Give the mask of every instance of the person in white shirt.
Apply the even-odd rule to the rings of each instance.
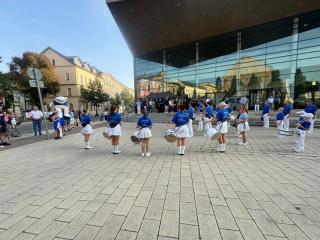
[[[39,133],[39,135],[42,135],[41,126],[42,122],[43,114],[42,112],[38,110],[38,107],[34,105],[33,108],[33,109],[30,113],[30,117],[32,120],[33,128],[35,137],[36,135],[37,137],[37,133]]]

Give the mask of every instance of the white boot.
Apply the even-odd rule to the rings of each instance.
[[[225,152],[226,150],[226,143],[222,144],[222,152]]]
[[[185,154],[185,150],[186,146],[182,146],[182,149],[181,154],[184,155]]]
[[[220,152],[222,152],[222,144],[218,143],[217,147],[217,151]]]
[[[89,143],[89,141],[87,142],[85,142],[85,149],[92,149],[92,148]]]
[[[114,154],[118,154],[121,153],[121,152],[118,147],[118,145],[115,145],[115,147]]]
[[[182,146],[178,146],[178,153],[177,151],[178,155],[180,155],[182,154]]]

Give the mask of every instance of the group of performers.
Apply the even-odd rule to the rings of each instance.
[[[199,125],[198,130],[201,131],[205,128],[207,136],[213,139],[215,136],[217,139],[217,152],[225,152],[227,144],[227,134],[230,126],[232,125],[236,127],[240,140],[239,145],[247,145],[249,128],[248,117],[248,111],[244,105],[240,105],[239,113],[237,117],[232,116],[232,110],[228,104],[224,102],[219,102],[216,111],[210,101],[204,105],[201,101],[195,109],[190,103],[188,110],[182,104],[169,123],[175,125],[167,131],[165,138],[168,138],[173,137],[176,142],[178,155],[184,155],[186,150],[187,138],[193,137],[193,120],[197,120]],[[146,107],[142,111],[142,116],[138,119],[136,127],[138,128],[134,136],[137,141],[141,146],[141,156],[151,157],[151,154],[149,145],[152,134],[151,129],[153,124]],[[304,152],[306,132],[310,130],[315,118],[317,108],[313,105],[309,103],[305,110],[299,113],[300,119],[296,126],[297,142],[297,146],[293,149],[297,152]],[[105,116],[105,120],[109,122],[109,127],[104,131],[103,135],[110,140],[113,147],[112,154],[118,154],[122,152],[119,149],[119,141],[122,134],[121,126],[123,122],[122,117],[116,110],[116,106],[112,105],[109,114]],[[276,116],[276,120],[279,138],[289,134],[289,117],[292,110],[288,104],[283,105],[285,106],[279,108]],[[92,127],[92,122],[90,117],[84,110],[84,114],[80,118],[83,128],[82,132],[84,136],[85,148],[90,150],[90,137],[93,132]],[[266,104],[263,109],[263,113],[264,127],[269,127],[269,120],[270,108]]]

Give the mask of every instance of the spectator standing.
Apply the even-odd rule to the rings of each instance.
[[[30,117],[32,120],[33,128],[35,137],[37,134],[42,135],[41,127],[43,115],[44,114],[40,111],[39,111],[37,106],[35,105],[34,104],[33,109],[30,113]]]
[[[274,100],[273,96],[269,96],[267,99],[267,102],[272,110],[273,107]]]
[[[141,102],[139,99],[136,103],[137,110],[137,114],[139,114],[140,116],[141,112]]]
[[[253,111],[258,112],[260,111],[260,98],[257,94],[255,101],[254,109],[256,109]]]

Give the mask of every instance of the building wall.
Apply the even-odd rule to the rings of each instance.
[[[87,88],[90,81],[95,81],[96,79],[101,82],[105,93],[107,93],[113,98],[117,93],[120,94],[124,89],[128,89],[130,93],[134,94],[132,88],[131,90],[119,81],[114,78],[111,74],[97,72],[94,68],[90,68],[90,66],[86,63],[82,64],[79,58],[74,58],[74,64],[65,58],[69,58],[60,54],[54,50],[50,48],[41,53],[48,57],[52,63],[54,63],[57,78],[60,85],[60,92],[56,95],[68,97],[70,104],[72,104],[74,108],[78,109],[82,109],[87,108],[86,100],[81,97],[81,88]],[[46,102],[51,102],[54,97],[52,96],[46,98]]]
[[[207,39],[203,39],[171,48],[165,49],[135,57],[135,72],[136,92],[147,95],[145,85],[146,80],[153,81],[155,76],[162,76],[164,85],[180,82],[184,84],[188,81],[191,85],[196,85],[197,95],[202,94],[199,89],[206,88],[208,92],[212,91],[223,94],[229,91],[235,95],[249,96],[251,107],[254,103],[255,95],[259,93],[259,97],[264,98],[279,92],[288,100],[303,103],[315,90],[315,103],[320,106],[320,64],[320,10],[295,16],[233,32]],[[236,79],[236,91],[233,93],[232,79]],[[260,84],[249,84],[251,79]],[[303,82],[304,87],[300,87],[299,82]],[[168,88],[164,86],[160,90]],[[143,80],[143,84],[138,83]],[[211,86],[209,90],[208,83]],[[138,88],[142,87],[143,91]]]

